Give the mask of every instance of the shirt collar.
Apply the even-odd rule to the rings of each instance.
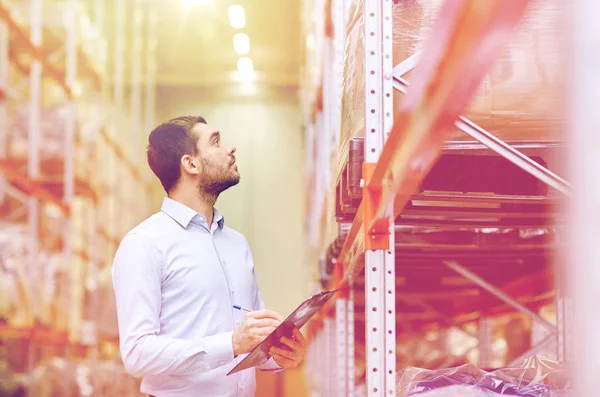
[[[201,223],[207,224],[204,216],[199,214],[194,210],[179,202],[168,197],[165,197],[162,204],[161,211],[169,216],[179,223],[182,227],[187,228],[194,218],[201,219]],[[219,228],[222,229],[224,225],[224,216],[214,207],[213,222],[217,223]]]

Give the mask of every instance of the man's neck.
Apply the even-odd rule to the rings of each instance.
[[[197,190],[193,191],[185,191],[182,189],[177,190],[173,191],[169,194],[169,198],[187,206],[206,218],[209,228],[211,227],[214,214],[214,206],[219,195],[200,193]]]

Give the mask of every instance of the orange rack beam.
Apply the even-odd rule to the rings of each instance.
[[[37,60],[42,64],[44,73],[57,83],[69,98],[74,98],[73,93],[67,84],[65,73],[54,65],[44,56],[43,52],[30,41],[29,36],[25,30],[15,21],[6,5],[0,4],[0,19],[4,20],[11,32],[18,42],[18,47],[26,49],[33,58]],[[104,129],[100,134],[107,144],[125,164],[135,178],[142,182],[147,190],[151,189],[152,185],[144,180],[140,172],[134,165],[125,155],[121,148],[113,141]],[[93,68],[92,64],[81,48],[78,48],[78,56],[83,60],[83,64],[87,72],[91,74],[94,84],[99,88],[100,74]],[[29,68],[21,62],[16,64],[22,72],[27,73]]]
[[[395,122],[377,163],[365,165],[365,196],[370,198],[362,202],[336,264],[344,269],[343,279],[333,278],[334,285],[345,284],[351,275],[357,275],[362,268],[357,259],[363,253],[366,239],[378,239],[381,235],[387,239],[389,223],[388,211],[393,208],[394,219],[402,212],[408,200],[437,159],[445,141],[453,130],[453,124],[461,112],[466,108],[485,74],[490,68],[527,8],[529,1],[523,0],[495,1],[463,0],[448,0],[440,11],[438,20],[425,47],[421,61],[414,73],[411,87],[395,117]]]

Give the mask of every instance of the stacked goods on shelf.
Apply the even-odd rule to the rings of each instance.
[[[3,397],[22,397],[29,388],[36,397],[48,397],[65,394],[65,390],[69,391],[71,397],[77,397],[96,396],[100,397],[119,396],[141,396],[138,381],[129,377],[121,365],[115,362],[100,362],[94,363],[87,361],[76,362],[56,357],[41,360],[29,376],[21,374],[16,374],[4,367],[7,363],[0,360],[0,386]]]
[[[474,97],[466,116],[505,141],[527,141],[537,143],[556,140],[561,119],[559,79],[561,67],[560,58],[560,47],[562,32],[559,18],[563,14],[565,5],[557,0],[533,2],[528,15],[520,24],[519,28]],[[349,25],[344,73],[344,93],[342,101],[343,114],[338,164],[342,166],[347,158],[350,138],[364,136],[364,57],[362,0],[358,4]],[[406,2],[400,2],[393,7],[393,64],[397,65],[420,53],[443,1],[438,0],[417,0]],[[466,134],[458,131],[451,138],[457,140],[471,140]],[[397,90],[394,94],[395,108],[401,103],[403,96]],[[410,70],[402,75],[410,83],[411,75]]]
[[[371,376],[381,386],[388,383],[389,355],[382,365],[380,350],[391,354],[387,334],[384,345],[377,332],[396,314],[396,366],[403,367],[420,366],[434,368],[474,362],[486,368],[508,366],[546,335],[534,339],[532,325],[517,310],[530,316],[547,330],[560,320],[541,318],[536,314],[556,300],[554,250],[561,245],[562,218],[556,213],[558,199],[546,183],[508,161],[500,151],[493,151],[461,131],[452,132],[439,157],[425,150],[430,132],[404,114],[414,128],[401,137],[396,122],[392,147],[398,152],[377,149],[379,136],[385,142],[385,132],[380,131],[392,115],[373,107],[370,131],[365,131],[365,101],[371,97],[371,106],[381,106],[386,88],[365,92],[365,63],[381,67],[381,62],[365,52],[365,3],[372,7],[370,17],[384,18],[373,4],[358,0],[347,29],[346,54],[343,75],[342,115],[337,164],[335,217],[338,224],[338,238],[328,246],[323,263],[323,285],[329,286],[351,274],[353,292],[339,299],[352,304],[354,352],[334,347],[327,351],[330,371],[332,357],[336,357],[333,375],[337,377],[346,354],[355,370],[356,384]],[[479,88],[464,115],[549,170],[561,172],[555,158],[562,145],[558,132],[561,122],[560,52],[562,4],[556,1],[533,2],[525,19]],[[383,27],[382,42],[391,38],[394,74],[380,76],[394,86],[393,100],[396,110],[404,101],[402,93],[408,89],[423,46],[430,35],[443,1],[437,0],[394,1],[391,37]],[[394,248],[379,247],[386,226],[364,219],[377,209],[381,218],[384,204],[391,204],[396,193],[395,224],[391,231],[394,235]],[[395,311],[379,315],[394,304],[388,284],[392,277],[377,272],[389,263],[395,263],[395,284]],[[372,183],[362,174],[365,157],[372,153],[371,164],[381,155],[376,169],[377,183]],[[335,317],[337,328],[352,318],[335,309],[322,314]],[[422,95],[411,102],[421,112],[433,96]],[[317,349],[329,348],[319,334],[323,321],[315,324]],[[449,29],[455,19],[444,14],[441,24]],[[441,90],[442,83],[431,80],[427,91]],[[455,48],[469,48],[465,45],[444,44],[456,58]],[[375,281],[365,290],[367,270]],[[366,346],[365,333],[372,335],[372,346]],[[427,66],[444,69],[430,58]],[[463,11],[477,2],[456,2],[465,5]],[[363,199],[364,190],[370,193],[367,205]],[[423,180],[431,159],[435,163]],[[365,358],[370,355],[372,367],[370,371]],[[381,194],[390,200],[380,205]],[[371,151],[364,150],[370,136]],[[473,33],[458,29],[465,37]],[[407,177],[400,170],[415,173]],[[407,154],[401,161],[396,153]],[[366,307],[370,293],[372,306]],[[380,10],[388,8],[382,0]],[[452,328],[462,336],[450,334]],[[373,374],[383,368],[384,375]],[[406,151],[398,143],[406,142]],[[484,339],[486,327],[492,327]]]
[[[503,368],[488,372],[470,365],[436,370],[427,370],[413,367],[404,369],[397,374],[398,381],[397,396],[402,397],[420,396],[435,397],[493,397],[497,396],[546,397],[552,396],[561,397],[568,397],[571,393],[566,370],[559,364],[540,356],[533,356],[516,367]]]
[[[150,172],[136,165],[143,154],[142,110],[146,112],[147,122],[152,123],[153,109],[128,110],[124,102],[135,98],[117,77],[108,78],[109,53],[119,40],[124,48],[126,37],[104,37],[103,32],[114,25],[111,18],[103,18],[104,13],[115,11],[108,2],[48,1],[27,2],[8,0],[0,3],[0,59],[6,60],[6,75],[0,75],[0,193],[0,376],[0,395],[49,395],[80,396],[139,395],[136,380],[128,376],[120,363],[110,268],[113,256],[122,234],[147,215],[161,194],[147,183]],[[123,16],[118,24],[126,24],[133,7],[118,1]],[[118,106],[107,99],[118,92],[123,94]],[[144,58],[139,50],[130,52],[132,57]],[[153,32],[151,17],[147,22],[149,32]],[[126,70],[121,67],[121,81]],[[89,373],[87,381],[81,373]],[[36,29],[41,40],[36,40]]]
[[[404,280],[399,290],[408,294],[421,292],[423,300],[429,295],[435,308],[452,318],[481,310],[487,302],[493,307],[502,303],[483,294],[485,301],[474,304],[473,297],[465,292],[474,287],[467,283],[458,284],[440,262],[450,258],[467,265],[475,273],[499,287],[512,289],[518,299],[542,295],[552,289],[551,264],[548,253],[558,241],[556,228],[547,226],[555,220],[547,186],[480,145],[465,146],[461,141],[470,139],[465,133],[457,131],[434,167],[422,182],[417,193],[396,221],[395,244],[397,265],[396,276]],[[544,165],[552,162],[554,156],[549,147],[558,145],[557,131],[546,128],[548,122],[555,125],[558,89],[551,83],[557,80],[559,30],[558,25],[561,8],[556,1],[534,3],[529,13],[472,102],[467,115],[501,139],[532,145],[525,152]],[[363,158],[364,114],[365,98],[364,85],[363,2],[359,1],[348,29],[342,105],[343,113],[338,163],[338,196],[336,212],[338,222],[352,221],[363,193],[360,184]],[[402,64],[405,70],[402,74],[410,84],[411,72],[403,61],[419,53],[434,22],[442,2],[434,0],[419,0],[393,4],[393,65]],[[411,325],[418,327],[441,321],[438,316],[407,315],[402,309],[423,311],[415,302],[403,302],[396,306],[401,318],[415,318]],[[345,236],[341,232],[333,250],[328,256],[328,264],[334,263]],[[512,285],[515,279],[542,276],[521,286]],[[551,296],[545,294],[545,299],[528,303],[538,307],[552,300]],[[394,95],[395,106],[401,103],[403,96],[396,89]],[[536,280],[540,281],[541,288],[533,288]],[[445,295],[445,301],[433,297]],[[516,103],[514,92],[520,93]],[[355,293],[363,293],[358,286]]]

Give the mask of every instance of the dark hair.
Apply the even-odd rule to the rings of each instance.
[[[197,142],[199,137],[192,131],[195,125],[199,123],[206,124],[206,120],[202,117],[188,116],[181,116],[173,119],[156,127],[149,135],[149,143],[147,149],[147,155],[148,163],[151,169],[158,178],[167,193],[175,186],[181,177],[180,161],[183,155],[197,155]]]

